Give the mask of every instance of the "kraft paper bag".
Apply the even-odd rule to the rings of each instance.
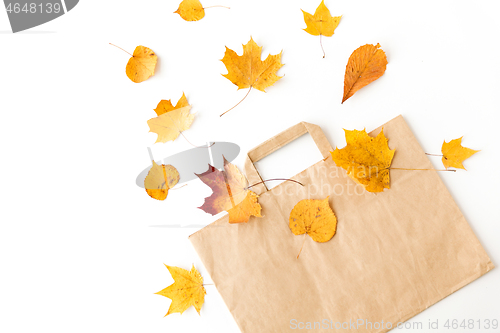
[[[253,163],[308,132],[325,158],[292,178],[302,183],[304,187],[292,182],[285,182],[269,190],[262,184],[252,188],[259,196],[263,217],[259,218],[252,217],[247,224],[228,224],[227,215],[190,236],[193,245],[242,332],[246,333],[267,332],[313,332],[328,329],[344,332],[386,332],[491,270],[494,266],[438,175],[436,171],[416,171],[390,170],[391,187],[378,194],[367,192],[332,161],[330,153],[333,149],[318,126],[302,122],[281,133],[248,152],[245,169],[250,185],[262,181]],[[336,234],[329,242],[317,243],[307,236],[299,259],[297,255],[304,240],[304,235],[296,236],[289,230],[289,216],[293,207],[302,199],[323,199],[327,196],[338,221]],[[433,167],[402,117],[400,116],[382,126],[391,149],[397,149],[391,167],[429,169]],[[379,133],[380,128],[369,134],[373,136]]]

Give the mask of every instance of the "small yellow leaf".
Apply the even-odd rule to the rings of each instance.
[[[443,155],[442,160],[444,167],[448,169],[450,167],[465,169],[462,162],[470,157],[479,151],[464,147],[461,145],[462,137],[451,141],[447,144],[444,140],[442,147],[442,151],[441,149]]]
[[[203,7],[199,0],[183,0],[180,4],[178,9],[174,12],[180,15],[184,20],[189,21],[197,21],[201,19],[205,16],[205,12]]]
[[[228,74],[223,75],[240,89],[253,87],[264,92],[266,88],[272,85],[281,78],[275,74],[283,65],[281,62],[281,53],[276,55],[268,55],[265,61],[261,61],[262,47],[259,47],[251,38],[249,42],[243,46],[243,55],[239,56],[232,50],[226,47],[226,51],[222,61],[228,70]]]
[[[150,49],[146,47],[142,46],[137,46],[134,51],[133,55],[129,60],[126,67],[126,74],[133,82],[138,83],[142,82],[146,80],[154,74],[155,68],[157,61],[157,57],[155,53]]]
[[[152,198],[159,200],[165,200],[168,194],[168,190],[174,187],[178,183],[180,176],[177,169],[171,165],[159,165],[153,160],[152,162],[153,164],[146,177],[144,183],[146,191]]]
[[[151,133],[152,132],[157,133],[158,137],[155,143],[161,142],[164,143],[168,141],[172,141],[176,139],[182,131],[189,129],[194,119],[194,115],[190,113],[191,106],[188,105],[180,108],[175,108],[172,110],[168,110],[168,103],[162,103],[162,100],[155,111],[162,114],[147,121]]]
[[[289,227],[293,234],[298,235],[306,233],[316,242],[325,242],[331,239],[336,233],[337,220],[335,215],[329,205],[328,201],[329,197],[327,197],[323,200],[305,199],[300,201],[295,205],[290,214],[289,221]]]
[[[304,30],[310,34],[316,36],[321,35],[329,37],[333,35],[335,30],[339,24],[341,17],[342,16],[332,17],[329,10],[324,3],[324,0],[322,0],[320,4],[315,11],[314,16],[302,10],[304,16],[304,20],[307,26]]]
[[[203,285],[203,278],[193,265],[191,271],[176,267],[165,265],[166,266],[175,282],[168,287],[156,293],[157,294],[171,299],[172,301],[166,316],[173,313],[181,313],[181,314],[191,306],[195,306],[195,308],[199,315],[201,308],[204,303],[204,296],[206,295],[206,291]]]
[[[346,68],[344,82],[344,93],[342,103],[352,96],[360,89],[372,82],[376,80],[384,74],[388,62],[384,50],[379,49],[380,45],[367,44],[360,47],[353,52],[349,58]]]
[[[364,186],[367,191],[372,192],[382,192],[384,188],[390,188],[390,182],[389,169],[391,165],[395,150],[390,150],[388,146],[388,140],[384,135],[383,130],[374,138],[369,136],[365,130],[361,131],[355,130],[345,130],[345,134],[347,145],[341,149],[336,148],[331,154],[332,158],[336,165],[346,170],[348,175],[355,181]]]

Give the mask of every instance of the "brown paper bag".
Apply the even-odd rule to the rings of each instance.
[[[226,216],[190,236],[191,241],[242,332],[248,333],[265,332],[315,331],[332,328],[344,332],[386,332],[491,270],[494,266],[436,172],[391,170],[391,188],[377,194],[367,192],[346,175],[345,171],[337,167],[330,157],[317,163],[292,178],[306,186],[285,182],[270,190],[263,184],[252,188],[258,194],[264,218],[251,218],[247,224],[229,224]],[[289,214],[296,203],[303,199],[323,199],[327,196],[338,221],[337,232],[329,242],[317,243],[306,235],[303,253],[296,259],[305,237],[293,235],[288,226]],[[399,116],[382,126],[391,149],[397,149],[391,167],[429,169],[432,165],[403,119]],[[332,149],[319,126],[302,122],[281,133],[250,151],[245,166],[250,185],[262,181],[253,163],[302,135],[309,132],[324,157],[329,157]],[[371,135],[380,133],[378,128]]]

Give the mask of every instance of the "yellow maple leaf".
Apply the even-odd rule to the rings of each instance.
[[[344,82],[344,91],[342,103],[352,96],[360,89],[372,82],[376,80],[383,75],[386,69],[387,62],[387,58],[383,50],[379,49],[380,45],[367,44],[360,47],[353,52],[349,58],[346,68]]]
[[[159,200],[165,200],[168,194],[168,190],[174,187],[178,183],[180,176],[176,168],[171,165],[159,165],[153,160],[152,162],[153,164],[146,177],[144,183],[146,191],[152,198]]]
[[[444,166],[447,170],[450,167],[465,169],[462,162],[473,155],[479,151],[464,147],[461,145],[462,137],[451,141],[447,143],[444,140],[442,147],[442,151],[441,149],[443,155],[442,160]]]
[[[178,9],[174,12],[180,15],[184,20],[189,21],[197,21],[205,17],[205,12],[203,7],[199,0],[183,0],[180,4]]]
[[[348,175],[359,184],[363,185],[366,190],[370,192],[382,192],[384,188],[390,188],[390,182],[389,169],[391,165],[395,150],[390,150],[388,146],[388,140],[384,135],[383,130],[374,138],[369,136],[365,130],[361,131],[355,130],[344,130],[347,144],[344,148],[340,149],[336,148],[331,154],[332,158],[336,165],[346,170]]]
[[[172,141],[176,139],[182,131],[189,129],[194,119],[194,115],[190,113],[191,106],[187,103],[187,99],[183,95],[174,108],[169,100],[161,100],[155,111],[158,115],[158,116],[147,121],[150,131],[159,134],[155,143],[162,142]]]
[[[129,60],[126,67],[126,74],[133,82],[138,83],[143,82],[154,74],[155,68],[157,61],[157,57],[155,53],[150,49],[146,47],[142,46],[137,46],[134,51],[132,56]]]
[[[295,205],[290,214],[289,221],[290,230],[296,235],[300,235],[306,233],[316,242],[325,242],[331,239],[335,235],[336,231],[337,220],[335,215],[330,207],[328,201],[330,197],[326,197],[324,200],[306,199],[302,200]]]
[[[227,210],[229,217],[229,223],[239,223],[248,222],[250,216],[262,217],[260,213],[261,207],[258,201],[258,195],[251,190],[246,191],[246,195],[243,200],[233,207]]]
[[[211,188],[213,192],[209,197],[205,198],[204,204],[199,208],[208,213],[215,215],[223,211],[227,211],[229,215],[229,223],[237,223],[248,222],[250,216],[260,217],[261,207],[257,200],[258,195],[248,189],[248,183],[245,177],[236,166],[230,163],[224,157],[224,171],[220,171],[211,165],[206,172],[197,175],[205,184]]]
[[[272,85],[282,77],[276,75],[277,70],[283,66],[280,61],[281,57],[281,53],[276,55],[269,55],[263,62],[261,59],[262,47],[259,47],[251,38],[249,42],[243,46],[243,52],[242,56],[238,56],[236,52],[226,47],[226,51],[222,61],[229,73],[222,75],[238,86],[238,89],[248,88],[252,87],[264,92],[266,88]]]
[[[306,29],[303,30],[314,36],[320,36],[320,44],[323,51],[323,59],[326,55],[321,41],[321,37],[324,36],[331,37],[336,29],[340,22],[341,16],[332,17],[329,10],[324,3],[324,0],[322,0],[320,4],[313,15],[302,10],[304,16],[304,20],[306,24]]]
[[[226,47],[225,55],[221,60],[226,67],[228,74],[222,74],[240,89],[250,88],[249,93],[252,88],[265,92],[265,88],[271,86],[282,77],[276,75],[276,73],[283,65],[281,62],[281,54],[273,55],[269,54],[267,58],[263,61],[261,60],[262,48],[257,45],[251,37],[249,42],[243,46],[243,54],[239,57],[236,52]]]
[[[179,99],[175,107],[172,105],[171,100],[161,100],[157,106],[157,108],[153,110],[157,113],[158,117],[159,116],[167,112],[184,107],[189,106],[189,104],[186,97],[184,93],[183,93],[182,97]]]
[[[304,16],[304,20],[307,26],[304,30],[310,34],[316,36],[321,35],[329,37],[333,35],[335,30],[339,24],[341,16],[332,17],[329,10],[324,3],[324,0],[322,0],[320,4],[313,15],[302,10]]]
[[[156,293],[157,294],[171,299],[172,301],[166,316],[173,313],[181,313],[181,314],[191,306],[194,306],[199,315],[202,306],[204,303],[204,298],[206,291],[203,285],[203,278],[193,265],[191,271],[176,267],[165,265],[166,266],[175,282],[168,287]]]

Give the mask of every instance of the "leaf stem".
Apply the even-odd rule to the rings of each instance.
[[[191,143],[178,127],[177,127],[173,118],[167,113],[167,114],[172,122],[172,123],[177,131],[179,132],[189,144],[196,148],[210,148],[213,144],[214,146],[215,142],[210,145],[211,146],[205,147],[201,146],[197,146]]]
[[[404,168],[391,167],[383,169],[385,170],[390,169],[400,170],[404,170],[421,171],[447,171],[456,172],[456,170],[450,169],[424,169],[408,168]],[[322,160],[325,161],[331,157],[327,157]],[[434,155],[437,156],[444,156],[442,155]],[[430,154],[429,154],[427,155],[432,155]]]
[[[456,172],[456,170],[450,169],[444,169],[440,170],[434,169],[423,169],[407,168],[395,168],[391,167],[387,169],[405,170],[409,170],[428,171],[447,171]]]
[[[216,5],[212,6],[204,7],[203,9],[213,8],[216,7],[220,7],[229,9],[231,8],[226,6],[220,5]]]
[[[215,142],[214,142],[209,146],[208,147],[202,146],[197,146],[191,143],[187,138],[182,132],[183,131],[179,131],[179,132],[189,144],[196,148],[209,148],[215,144]]]
[[[322,42],[322,34],[320,34],[320,45],[323,52],[323,58],[327,57],[326,56],[326,54],[323,47]]]
[[[425,153],[426,155],[433,156],[444,156],[441,154],[433,154]]]
[[[297,256],[297,260],[298,259],[300,255],[302,250],[305,243],[305,241],[307,233],[304,233],[304,239],[301,247],[299,252]]]
[[[118,48],[129,54],[129,55],[133,57],[133,55],[129,53],[129,52],[118,46],[114,44],[110,43],[109,44]]]
[[[269,181],[279,181],[277,180],[289,181],[294,182],[301,185],[301,186],[305,186],[303,184],[295,180],[290,179],[276,178],[274,179],[270,179],[264,180],[260,182],[254,184],[246,187],[246,189],[248,189],[252,187],[263,183]]]
[[[252,88],[252,87],[251,85],[247,93],[243,99],[234,106],[220,115],[220,117],[221,117],[228,112],[233,109],[237,106],[244,100],[245,100]]]
[[[185,184],[181,186],[176,188],[175,187],[168,190],[177,190],[188,185],[189,184]]]

